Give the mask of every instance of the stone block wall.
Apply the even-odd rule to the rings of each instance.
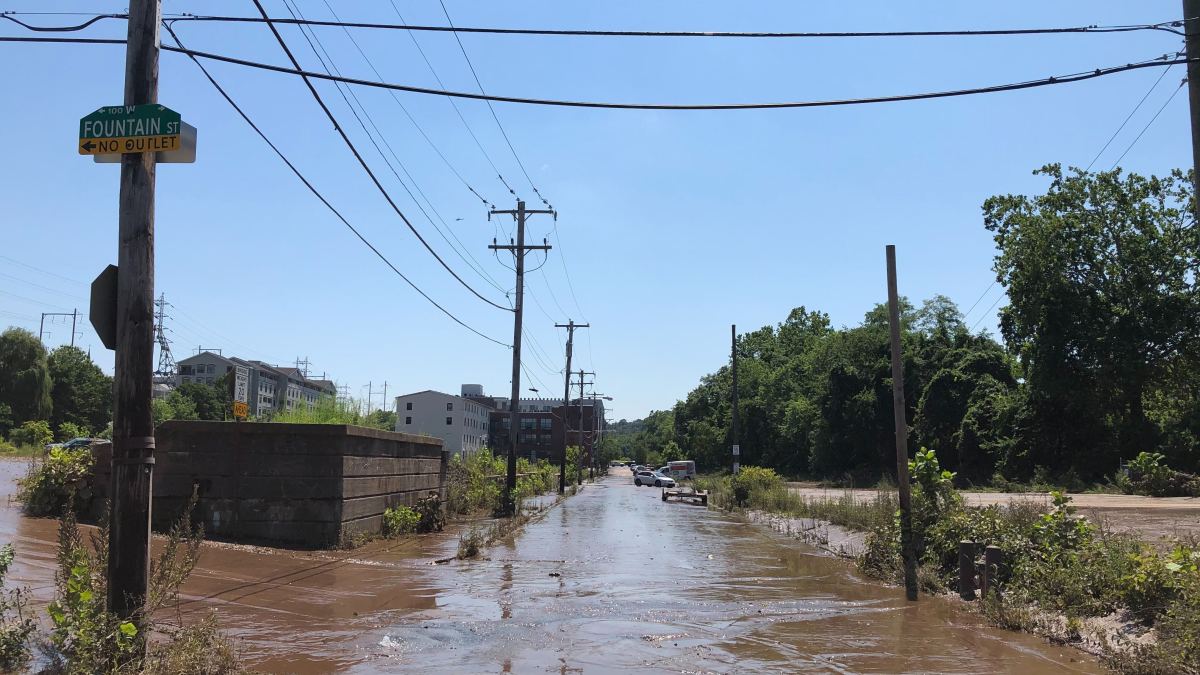
[[[399,505],[413,506],[419,498],[435,491],[445,501],[448,456],[440,439],[347,425],[327,425],[181,421],[168,421],[157,427],[153,494],[154,529],[165,529],[181,513],[195,485],[200,497],[194,517],[204,520],[206,535],[228,540],[271,543],[303,547],[330,547],[359,534],[380,534],[384,509]],[[112,446],[103,445],[96,448],[96,491],[99,501],[107,498]]]

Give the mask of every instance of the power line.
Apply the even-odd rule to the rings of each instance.
[[[1145,31],[1159,31],[1182,35],[1180,29],[1185,21],[1177,20],[1148,24],[1108,25],[1014,29],[961,29],[939,30],[819,32],[815,31],[792,32],[736,31],[659,31],[637,30],[558,29],[480,27],[443,26],[359,22],[289,21],[281,19],[266,19],[276,23],[305,23],[316,26],[337,26],[355,28],[436,32],[517,35],[596,37],[715,38],[785,38],[790,39],[837,38],[940,37],[972,37],[1062,34],[1100,34]],[[179,16],[172,16],[170,20],[206,22],[230,22],[263,23],[264,18],[184,14]]]
[[[517,194],[505,178],[470,126],[453,98],[446,99],[452,106],[464,127],[495,173],[497,178],[511,194],[516,198]],[[445,90],[445,86],[413,32],[409,30],[408,35],[420,54],[430,72],[440,87]],[[396,14],[403,22],[404,18],[393,0],[388,1]],[[494,210],[494,205],[489,204],[489,210]]]
[[[487,340],[507,348],[511,346],[487,335],[469,325],[434,300],[407,277],[354,227],[312,184],[278,148],[229,95],[198,60],[194,56],[192,60],[218,92],[288,167],[314,196],[320,201],[365,245],[398,276],[431,304],[459,325]],[[176,42],[182,48],[181,41],[168,24],[166,28]]]
[[[972,88],[919,93],[842,99],[772,102],[684,104],[634,103],[586,101],[502,96],[436,89],[342,77],[261,63],[207,52],[164,46],[165,50],[248,67],[310,78],[337,81],[364,86],[467,99],[496,101],[532,105],[602,109],[696,111],[741,110],[828,107],[914,101],[1012,91],[1078,82],[1138,69],[1186,63],[1188,59],[1169,60],[1161,58],[1035,80]],[[38,38],[24,38],[28,41]]]
[[[306,75],[302,75],[305,84],[314,98],[363,169],[391,207],[432,256],[465,288],[482,301],[498,309],[509,311],[508,309],[483,296],[457,274],[428,243],[400,209],[366,162],[343,128],[321,97],[319,93]],[[276,27],[268,20],[267,25],[292,64],[297,71],[302,71],[298,61]],[[268,17],[259,0],[253,0],[263,17]],[[342,80],[326,73],[325,78],[335,81]]]
[[[562,107],[635,110],[708,111],[729,111],[796,108],[832,107],[926,100],[1022,90],[1078,82],[1145,68],[1167,66],[1200,60],[1183,58],[1171,60],[1161,58],[1035,80],[973,88],[895,95],[842,99],[748,103],[678,104],[601,102],[530,98],[476,94],[335,76],[293,68],[288,68],[207,52],[175,46],[163,45],[163,50],[195,57],[308,78],[335,81],[369,87],[459,98]],[[99,44],[124,44],[125,40],[109,39],[19,37],[0,37],[1,42]]]
[[[429,223],[461,260],[487,283],[503,293],[504,290],[482,267],[468,251],[464,254],[437,225],[413,192],[400,176],[392,162],[382,150],[347,97],[347,91],[369,123],[390,154],[417,192],[458,243],[458,247],[466,248],[408,170],[354,90],[347,85],[335,83],[336,88],[372,145],[422,214]],[[340,76],[342,72],[337,67],[328,51],[312,29],[307,30],[314,32],[310,37],[306,31],[302,24],[299,29],[325,71],[335,73]],[[283,0],[289,12],[294,11],[290,2]],[[332,13],[332,7],[325,3]],[[297,5],[295,12],[300,13]],[[394,98],[395,92],[389,92]]]
[[[1003,292],[988,308],[975,323],[971,326],[970,331],[974,331],[977,326],[985,320],[1000,301],[1006,297]]]
[[[1125,127],[1173,67],[1174,63],[1165,69],[1154,82],[1146,93],[1133,108],[1117,129],[1091,161],[1084,172],[1090,171],[1093,166]]]
[[[89,286],[89,283],[61,275],[55,272],[43,269],[4,255],[0,255],[0,258],[29,269],[35,271],[83,286]]]
[[[554,209],[541,193],[533,182],[522,161],[517,153],[490,100],[487,100],[487,106],[511,153],[533,191],[547,208]],[[454,37],[478,87],[481,94],[486,94],[485,90],[461,39],[460,33],[454,32]],[[446,18],[451,27],[454,25],[444,1],[438,0]]]
[[[1163,104],[1130,144],[1121,154],[1113,164],[1110,170],[1114,169],[1133,148],[1140,140],[1166,108],[1184,87],[1187,83],[1186,77],[1167,100]]]
[[[438,155],[452,172],[466,188],[470,193],[479,199],[488,208],[494,208],[492,204],[485,199],[476,189],[469,184],[457,169],[449,161],[442,151],[437,147],[399,99],[395,92],[389,90],[388,92],[392,99],[406,115],[430,146]],[[487,273],[479,262],[470,252],[469,248],[465,246],[457,236],[454,230],[432,204],[430,200],[409,173],[405,170],[406,175],[409,175],[410,180],[434,212],[438,217],[470,261],[463,260],[474,269],[491,285],[502,293],[504,290],[493,277]],[[374,64],[348,29],[342,29],[361,56],[378,78],[382,79],[382,76]],[[380,132],[380,135],[388,149],[396,159],[399,164],[401,162],[394,151]],[[327,0],[324,3],[336,20],[339,18],[331,5]],[[362,102],[358,103],[362,108]],[[402,162],[400,167],[404,168]],[[372,119],[372,124],[374,127],[374,122]],[[358,100],[355,95],[355,100]],[[436,225],[433,226],[438,229]]]
[[[975,308],[998,282],[994,279],[991,283],[963,315],[964,319],[970,316],[970,315]]]
[[[495,207],[475,189],[449,160],[442,151],[432,140],[399,98],[394,91],[389,91],[391,98],[407,117],[428,144],[442,160],[449,169],[463,185],[489,209]],[[354,45],[367,64],[379,79],[383,80],[383,77],[348,28],[343,28],[344,32]],[[326,5],[335,19],[341,20],[327,1]]]

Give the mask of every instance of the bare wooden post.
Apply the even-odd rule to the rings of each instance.
[[[907,441],[908,432],[906,418],[904,384],[904,371],[901,350],[901,332],[897,285],[895,245],[886,245],[892,374],[898,492],[900,509],[901,544],[907,600],[916,601],[918,596],[915,550],[913,544],[911,501],[908,466]]]
[[[156,156],[154,152],[121,154],[116,332],[114,371],[114,406],[107,600],[108,609],[122,619],[140,619],[148,587],[151,493],[154,452],[154,429],[151,410],[154,332],[154,220]],[[140,105],[157,103],[159,50],[160,0],[129,0],[124,104]]]
[[[960,541],[958,550],[959,570],[959,593],[961,599],[969,601],[976,599],[975,588],[975,541]]]
[[[998,582],[1003,566],[1003,550],[996,546],[986,546],[984,554],[983,594],[985,598],[990,593],[994,593],[998,598],[1000,595],[1000,586]]]

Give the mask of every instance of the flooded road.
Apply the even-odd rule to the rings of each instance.
[[[991,629],[951,601],[924,598],[914,605],[904,602],[901,591],[858,578],[850,564],[718,511],[660,501],[657,489],[633,487],[627,476],[611,476],[552,507],[514,539],[486,550],[480,560],[434,565],[433,560],[454,554],[458,533],[371,544],[351,552],[292,552],[208,543],[177,611],[185,616],[215,610],[251,667],[270,672],[443,673],[509,672],[887,672],[1026,673],[1099,672],[1097,663],[1073,650],[1049,645],[1033,637]],[[0,520],[0,536],[17,539],[19,577],[32,587],[52,577],[54,523],[21,518],[9,507]]]

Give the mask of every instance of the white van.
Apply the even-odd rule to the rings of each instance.
[[[680,461],[672,461],[668,463],[668,475],[676,480],[693,479],[696,477],[696,473],[695,462],[691,460],[684,460]]]

